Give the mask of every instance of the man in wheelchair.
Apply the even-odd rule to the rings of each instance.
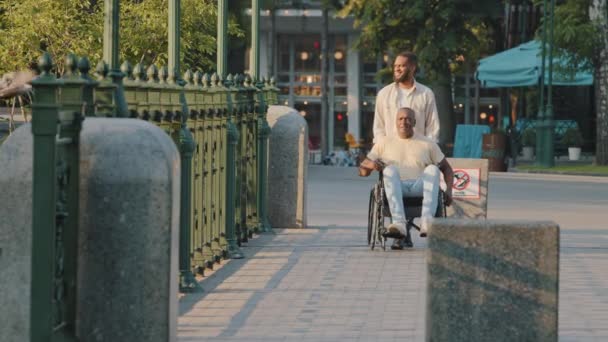
[[[375,170],[382,172],[385,192],[392,218],[392,222],[388,227],[386,236],[396,238],[391,249],[402,249],[408,237],[406,211],[404,207],[403,196],[422,196],[422,208],[420,216],[420,237],[426,237],[428,221],[433,216],[437,208],[440,183],[440,171],[442,172],[446,183],[445,198],[445,205],[451,205],[452,198],[453,171],[439,147],[435,142],[414,132],[414,128],[416,124],[415,113],[412,109],[405,107],[398,110],[396,122],[398,137],[388,137],[373,146],[367,157],[359,166],[359,175],[367,177]]]

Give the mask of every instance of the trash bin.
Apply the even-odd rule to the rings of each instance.
[[[488,159],[489,163],[489,171],[497,171],[502,172],[506,171],[505,159],[506,137],[505,133],[487,133],[482,136],[482,158]]]

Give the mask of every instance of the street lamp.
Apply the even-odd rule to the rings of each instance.
[[[551,0],[550,17],[549,46],[549,52],[548,61],[549,65],[548,76],[547,105],[546,104],[545,121],[544,125],[545,127],[544,143],[543,150],[544,148],[543,159],[541,162],[542,166],[547,167],[553,167],[555,163],[554,158],[554,127],[552,97],[553,56],[554,44],[554,24],[555,0]]]
[[[540,91],[539,108],[537,126],[537,154],[536,163],[543,167],[550,167],[554,166],[554,147],[553,143],[554,129],[552,97],[553,52],[554,14],[555,4],[555,0],[551,0],[549,16],[547,10],[547,0],[543,0],[543,28],[541,49],[542,53],[540,85]],[[547,104],[544,103],[545,71],[545,63],[547,40],[547,19],[550,25],[548,43],[549,47],[548,56],[548,61]]]

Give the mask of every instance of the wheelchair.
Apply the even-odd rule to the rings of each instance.
[[[388,203],[385,192],[383,180],[383,173],[379,171],[379,178],[371,190],[369,201],[368,222],[367,241],[372,251],[378,243],[384,251],[386,248],[386,242],[389,236],[387,236],[387,228],[388,224],[392,223],[392,219]],[[412,197],[403,197],[403,201],[407,220],[406,225],[407,234],[406,239],[406,247],[412,247],[410,231],[413,227],[420,232],[420,227],[414,223],[414,219],[421,216],[423,196]],[[434,217],[446,217],[446,211],[445,196],[444,192],[440,189],[438,199],[438,205]],[[389,223],[385,226],[385,220]]]

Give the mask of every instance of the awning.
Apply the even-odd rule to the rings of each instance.
[[[541,42],[533,40],[492,56],[481,59],[479,62],[476,74],[476,78],[480,81],[481,87],[488,88],[532,86],[538,85],[540,81],[541,59]],[[553,85],[574,86],[593,85],[593,75],[588,72],[578,72],[573,76],[557,72],[556,65],[566,65],[565,61],[555,57],[553,60]],[[546,59],[545,85],[548,83],[548,64]]]

